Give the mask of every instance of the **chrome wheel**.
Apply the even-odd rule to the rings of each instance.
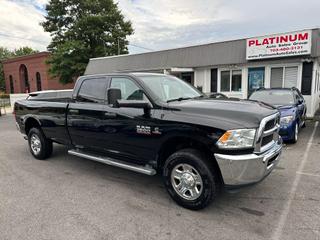
[[[41,143],[40,139],[36,134],[32,134],[30,141],[30,145],[32,152],[36,155],[38,155],[40,153],[41,149]]]
[[[176,166],[172,169],[171,176],[171,183],[174,189],[178,195],[187,200],[194,200],[198,198],[201,194],[203,190],[203,184],[201,176],[195,168],[188,164],[180,164]]]

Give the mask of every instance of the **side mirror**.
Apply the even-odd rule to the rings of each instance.
[[[299,99],[297,103],[298,103],[298,105],[302,104],[303,102],[303,100]]]
[[[109,88],[107,91],[107,95],[108,103],[112,105],[112,106],[116,106],[117,105],[117,101],[121,99],[122,98],[121,94],[121,90],[117,88]]]
[[[144,111],[144,116],[146,117],[150,117],[150,114],[151,106],[149,102],[144,100],[117,100],[117,104],[116,102],[115,107],[122,108],[132,108],[143,109]]]
[[[117,100],[116,106],[120,108],[122,107],[127,108],[136,108],[147,109],[151,109],[150,103],[146,101],[142,100]]]

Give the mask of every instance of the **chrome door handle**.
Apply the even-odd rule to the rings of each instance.
[[[105,112],[104,115],[105,117],[112,118],[116,118],[117,116],[117,114],[115,113],[109,112]]]

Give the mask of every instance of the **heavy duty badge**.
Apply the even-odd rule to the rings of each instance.
[[[145,126],[137,125],[136,128],[136,132],[139,134],[151,135],[151,127],[149,126]]]

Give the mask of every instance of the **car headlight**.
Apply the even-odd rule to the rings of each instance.
[[[294,116],[290,115],[290,116],[281,117],[280,120],[280,124],[286,125],[290,123],[294,120]]]
[[[255,137],[256,129],[238,129],[234,130],[229,130],[224,133],[219,139],[217,142],[218,147],[224,149],[234,149],[249,148],[253,147]]]

